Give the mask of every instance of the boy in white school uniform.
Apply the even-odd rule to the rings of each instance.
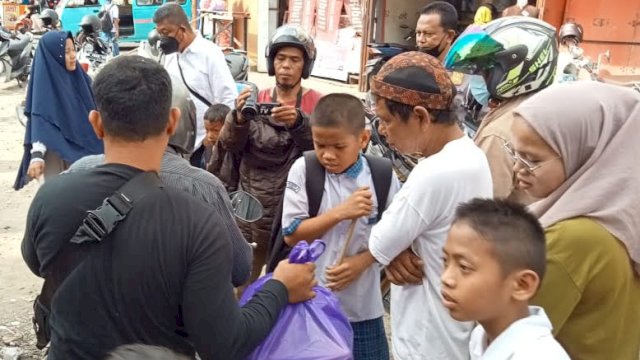
[[[445,259],[445,268],[441,278],[443,302],[453,318],[459,321],[476,321],[480,324],[473,330],[470,343],[470,359],[512,360],[525,359],[564,360],[570,358],[552,334],[552,326],[542,307],[528,306],[528,302],[536,293],[544,275],[546,263],[544,231],[536,218],[521,205],[505,200],[475,199],[459,206],[444,249]]]
[[[384,310],[380,290],[380,266],[367,261],[368,254],[367,245],[372,227],[384,210],[377,196],[383,189],[376,189],[374,180],[379,169],[384,168],[387,179],[386,204],[390,203],[400,184],[389,164],[385,167],[378,166],[380,161],[389,162],[378,158],[365,158],[360,152],[369,140],[369,135],[365,128],[365,115],[363,106],[359,98],[346,94],[329,94],[320,100],[311,117],[311,124],[315,155],[309,154],[295,162],[290,170],[284,197],[282,225],[285,242],[291,246],[302,240],[323,239],[327,247],[317,262],[316,274],[320,283],[334,291],[354,330],[354,359],[389,359],[389,351],[383,323]],[[316,217],[310,217],[310,197],[307,193],[307,175],[310,158],[324,168],[324,186]],[[353,235],[350,242],[345,247],[352,222],[354,220]],[[339,263],[346,248],[344,261]]]

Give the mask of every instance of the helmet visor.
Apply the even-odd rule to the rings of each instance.
[[[475,25],[471,25],[463,32],[453,44],[444,61],[445,68],[449,70],[462,72],[469,74],[479,74],[483,71],[492,67],[497,63],[495,54],[504,50],[504,46],[499,42],[492,38],[482,27]]]

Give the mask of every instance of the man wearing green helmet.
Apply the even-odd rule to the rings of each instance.
[[[494,186],[494,196],[498,198],[507,198],[525,204],[531,203],[535,199],[514,187],[513,160],[505,151],[504,146],[510,141],[510,130],[513,119],[513,110],[521,103],[535,93],[553,84],[556,69],[558,53],[555,30],[552,26],[540,20],[523,17],[508,17],[495,20],[483,26],[471,26],[456,40],[445,60],[446,69],[482,76],[472,77],[471,81],[484,82],[489,94],[491,110],[484,118],[474,138],[477,145],[485,151],[490,165]]]

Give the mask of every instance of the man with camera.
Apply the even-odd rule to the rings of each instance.
[[[221,149],[239,158],[239,188],[252,194],[261,202],[265,210],[263,218],[251,224],[239,222],[239,225],[247,241],[258,243],[254,253],[252,280],[258,277],[266,260],[268,244],[275,213],[283,193],[289,169],[293,162],[305,151],[314,149],[307,115],[311,113],[322,95],[314,90],[301,87],[301,80],[310,75],[316,55],[316,51],[313,40],[306,32],[299,28],[286,25],[277,29],[266,49],[269,76],[275,76],[276,86],[271,89],[264,89],[258,92],[256,88],[248,88],[242,91],[236,102],[235,110],[231,111],[223,128],[219,141]],[[221,178],[228,178],[222,174]]]

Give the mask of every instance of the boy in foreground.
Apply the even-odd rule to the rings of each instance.
[[[453,318],[459,321],[476,321],[480,324],[473,330],[470,343],[470,359],[527,359],[564,360],[570,357],[553,337],[551,324],[542,307],[529,306],[528,302],[536,294],[545,271],[546,261],[544,232],[537,219],[522,206],[505,200],[474,199],[459,206],[444,249],[444,271],[441,278],[443,302]]]

